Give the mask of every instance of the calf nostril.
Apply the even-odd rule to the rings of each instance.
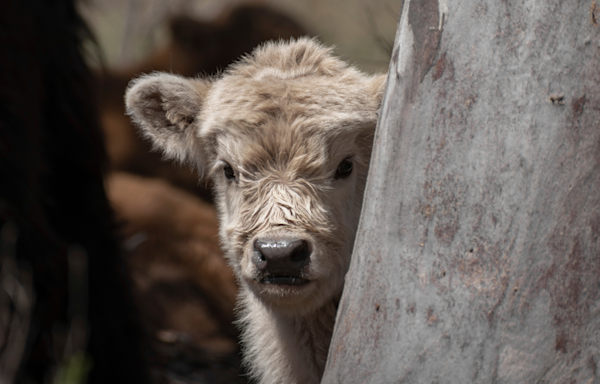
[[[267,262],[264,256],[260,251],[260,250],[255,247],[252,254],[252,261],[259,270],[263,270],[267,267]]]
[[[311,253],[307,242],[301,239],[300,244],[299,244],[292,250],[290,258],[292,262],[294,262],[298,263],[307,260]]]

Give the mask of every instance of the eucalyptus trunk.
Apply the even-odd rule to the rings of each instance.
[[[600,383],[600,84],[600,6],[591,0],[546,1],[520,0],[405,0],[390,65],[386,94],[381,111],[362,214],[352,260],[338,314],[323,383]]]

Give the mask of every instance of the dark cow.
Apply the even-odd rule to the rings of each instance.
[[[24,287],[31,286],[33,290],[27,297],[28,303],[13,292],[0,291],[0,313],[12,315],[10,324],[2,317],[0,327],[0,364],[0,378],[22,383],[48,382],[59,363],[78,347],[85,352],[92,364],[87,383],[148,383],[149,375],[143,355],[143,335],[132,303],[129,286],[114,230],[112,213],[104,191],[103,180],[106,160],[91,74],[83,60],[82,45],[91,35],[78,14],[73,0],[9,0],[0,3],[0,224],[3,228],[3,247],[15,245],[13,255],[18,270],[9,271],[11,262],[6,253],[1,254],[3,288],[19,279]],[[11,343],[7,336],[25,332],[22,343]],[[20,329],[14,327],[24,325],[23,313],[29,316],[31,326]],[[13,295],[13,306],[6,300],[7,294]],[[81,263],[89,266],[73,273]]]

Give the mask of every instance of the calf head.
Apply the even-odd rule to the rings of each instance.
[[[268,43],[232,66],[217,79],[189,79],[163,73],[144,76],[131,83],[126,96],[128,112],[140,126],[142,133],[170,158],[189,163],[197,168],[201,176],[213,178],[221,221],[220,236],[225,252],[240,282],[266,305],[281,313],[295,315],[312,311],[340,294],[348,267],[361,207],[376,120],[385,79],[384,75],[372,76],[363,74],[333,56],[331,50],[310,39],[305,38],[290,42]]]

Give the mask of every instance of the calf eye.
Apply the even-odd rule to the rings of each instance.
[[[223,166],[224,173],[228,180],[229,179],[233,179],[235,178],[235,174],[232,167],[227,163],[226,162],[224,168]]]
[[[339,165],[336,171],[335,178],[336,179],[344,179],[350,176],[352,172],[353,168],[353,164],[350,160],[346,159],[345,158]]]

